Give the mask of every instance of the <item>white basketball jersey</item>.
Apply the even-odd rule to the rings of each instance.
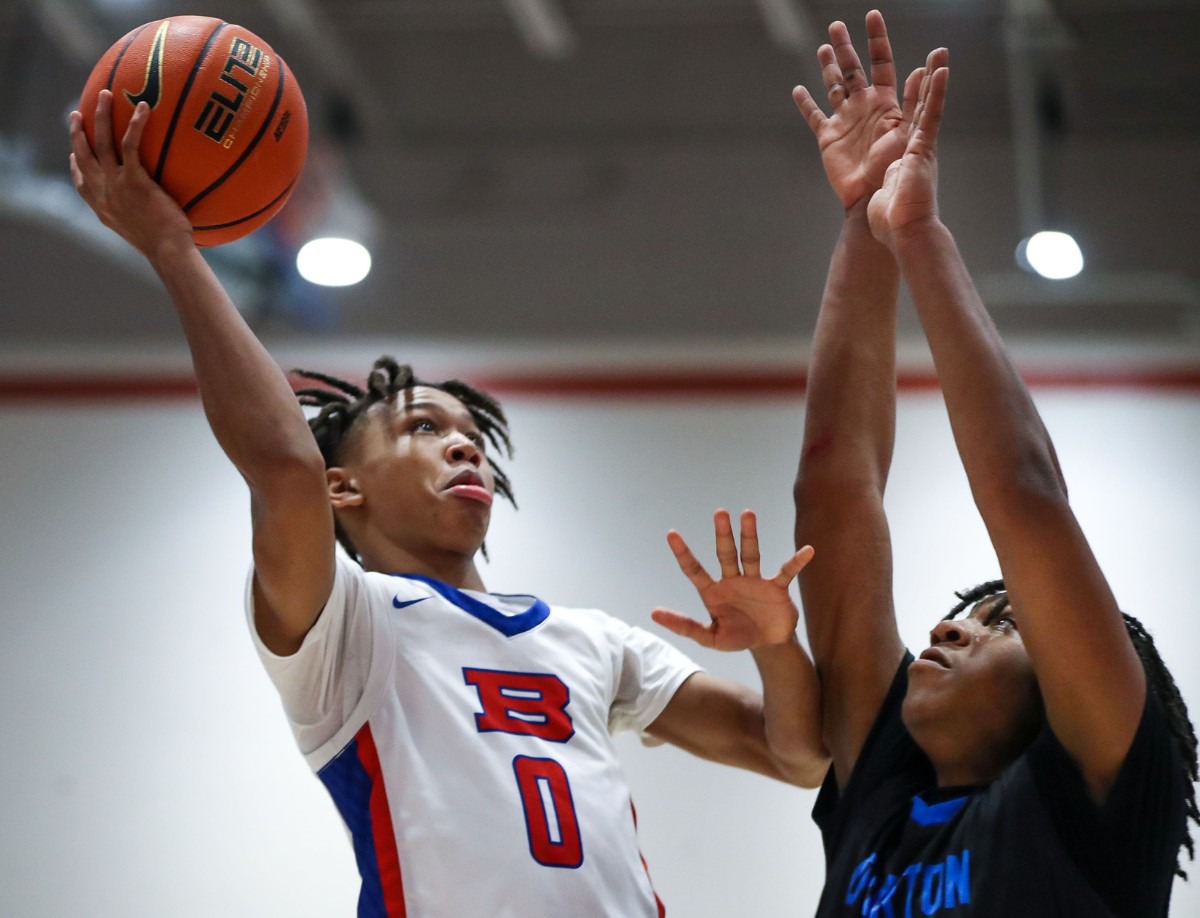
[[[634,811],[610,733],[645,728],[698,666],[668,643],[599,611],[550,607],[532,596],[501,596],[461,591],[429,578],[369,573],[339,554],[335,585],[327,605],[297,654],[279,658],[264,647],[255,632],[255,644],[281,696],[300,748],[333,797],[350,831],[362,880],[358,916],[425,918],[638,918],[664,915],[636,845]]]

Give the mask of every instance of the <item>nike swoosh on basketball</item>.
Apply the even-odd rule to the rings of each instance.
[[[420,597],[415,599],[407,600],[401,600],[398,596],[393,598],[393,606],[398,609],[401,609],[423,601],[429,598],[429,596]]]
[[[155,35],[147,64],[145,81],[141,90],[135,94],[125,90],[124,95],[135,108],[140,101],[146,101],[151,110],[156,107],[160,99],[162,86],[162,70],[163,54],[169,21],[160,25]]]

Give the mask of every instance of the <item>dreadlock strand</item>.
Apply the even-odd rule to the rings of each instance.
[[[944,620],[949,620],[955,617],[970,605],[980,600],[1004,591],[1004,582],[1001,578],[985,582],[966,590],[955,591],[954,595],[961,601],[944,616]]]
[[[402,366],[390,356],[384,356],[376,360],[368,376],[367,386],[373,402],[387,399],[392,395],[412,386],[415,381],[411,368],[407,365]]]
[[[1192,822],[1200,824],[1200,815],[1195,794],[1195,783],[1198,778],[1197,738],[1185,702],[1174,678],[1161,656],[1151,635],[1141,621],[1126,613],[1122,612],[1127,631],[1147,675],[1148,688],[1159,700],[1167,714],[1169,730],[1186,767],[1188,780],[1185,797],[1187,817]],[[1195,860],[1195,847],[1191,832],[1185,823],[1183,846],[1188,853],[1188,860]],[[1177,857],[1175,874],[1185,880],[1188,876]]]
[[[301,404],[311,406],[324,407],[330,405],[345,405],[350,404],[343,394],[326,389],[306,388],[296,390],[295,393]]]
[[[506,454],[511,457],[513,449],[507,429],[507,418],[498,401],[491,396],[472,386],[457,379],[452,379],[441,383],[438,387],[457,398],[464,403],[494,448],[503,449]]]
[[[351,396],[355,398],[360,398],[365,394],[363,389],[356,385],[340,378],[315,371],[310,371],[297,368],[292,370],[292,373],[301,377],[324,383],[347,396]],[[301,391],[314,392],[323,392],[327,390],[310,389]]]

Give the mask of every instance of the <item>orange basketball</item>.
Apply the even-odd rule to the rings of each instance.
[[[306,156],[308,129],[306,106],[300,88],[284,61],[260,38],[244,28],[214,18],[198,16],[175,16],[140,25],[112,46],[93,69],[81,96],[80,109],[87,138],[94,145],[94,119],[97,96],[104,87],[113,91],[114,141],[119,144],[137,103],[145,99],[152,110],[139,147],[140,160],[153,178],[179,203],[190,218],[198,246],[212,246],[235,240],[264,225],[282,208],[298,180]]]

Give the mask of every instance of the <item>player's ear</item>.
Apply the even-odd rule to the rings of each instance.
[[[346,469],[338,467],[326,469],[327,488],[333,509],[342,509],[359,506],[363,503],[363,496],[360,490],[356,479],[352,477]]]

